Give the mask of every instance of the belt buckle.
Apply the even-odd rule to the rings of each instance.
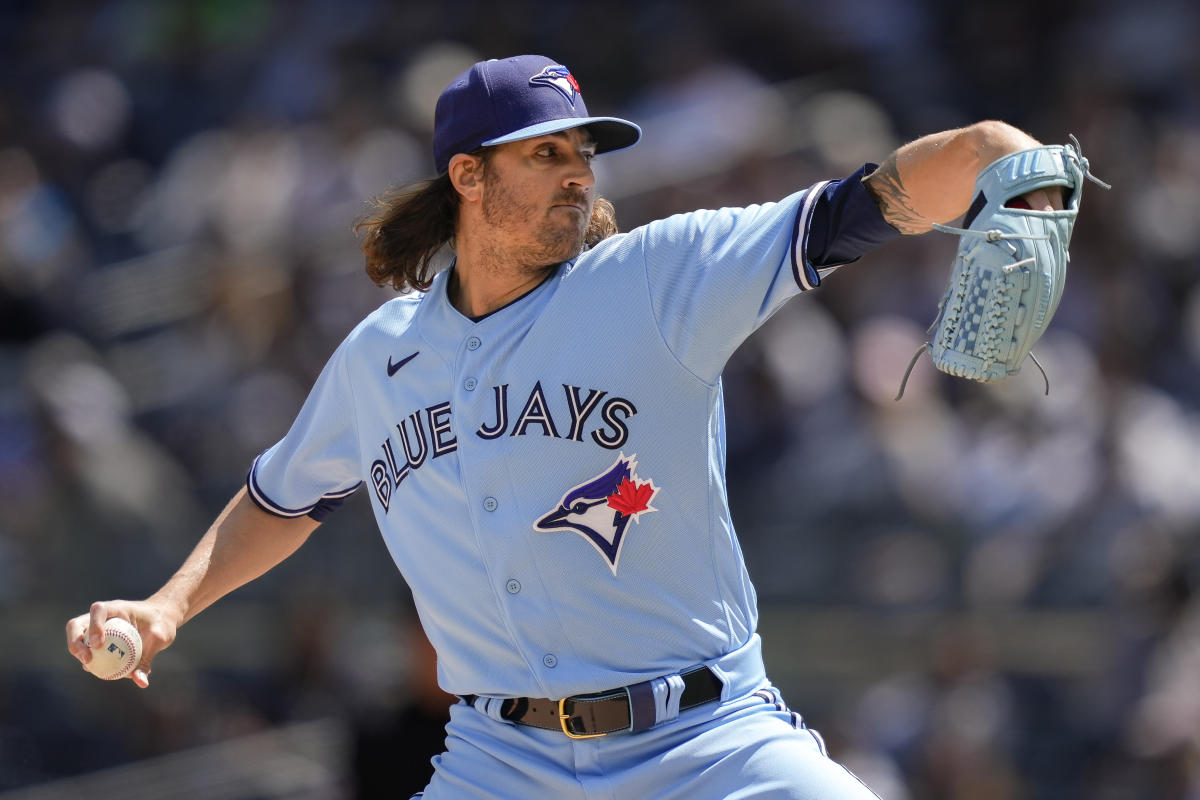
[[[561,698],[558,704],[558,713],[561,729],[566,736],[571,739],[587,739],[605,737],[607,733],[585,734],[576,734],[569,730],[568,721],[572,716],[565,712],[565,705],[569,698]]]

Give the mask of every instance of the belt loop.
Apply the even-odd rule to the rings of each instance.
[[[502,715],[505,700],[501,698],[478,696],[474,700],[473,705],[475,709],[498,721],[508,724],[514,724],[509,720]]]
[[[646,730],[654,726],[658,720],[654,685],[659,679],[655,679],[624,687],[629,699],[630,715],[630,724],[629,731],[634,733]]]
[[[651,681],[654,692],[656,724],[676,719],[680,712],[680,704],[684,688],[684,681],[681,675],[677,673]]]

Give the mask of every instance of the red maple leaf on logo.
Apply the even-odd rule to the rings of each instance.
[[[638,483],[626,477],[618,486],[616,492],[608,497],[608,506],[627,516],[635,515],[650,509],[649,504],[657,490],[653,486],[650,481]]]

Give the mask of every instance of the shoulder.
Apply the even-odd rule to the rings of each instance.
[[[714,218],[734,213],[740,209],[700,209],[676,214],[644,223],[628,231],[612,235],[583,252],[574,262],[580,266],[595,267],[613,261],[627,260],[638,252],[649,243],[656,243],[687,236],[689,232],[705,228]]]
[[[693,253],[727,249],[735,242],[748,242],[773,239],[780,235],[790,235],[811,191],[805,188],[778,200],[746,205],[701,209],[672,215],[649,223],[630,233],[640,236],[644,248],[660,250],[678,250]]]
[[[619,263],[645,259],[647,251],[663,252],[674,249],[684,252],[694,252],[697,248],[708,249],[718,246],[733,234],[743,235],[771,236],[775,227],[790,234],[797,215],[811,194],[811,189],[803,189],[779,200],[737,207],[707,208],[678,213],[645,223],[627,232],[613,235],[581,254],[575,261],[577,267],[590,272],[615,262]]]
[[[409,325],[428,296],[426,292],[413,292],[395,297],[385,302],[365,317],[355,329],[359,330],[390,328]]]
[[[577,265],[600,263],[623,256],[634,243],[636,231],[616,233],[587,248],[572,262]]]
[[[427,293],[413,292],[390,299],[377,308],[360,321],[347,336],[344,344],[348,347],[357,348],[381,339],[394,339],[402,335],[411,328],[419,310],[427,297]]]
[[[647,224],[641,228],[649,238],[679,239],[711,234],[722,235],[740,227],[751,226],[758,228],[773,219],[789,220],[803,204],[810,190],[805,188],[781,199],[741,206],[729,206],[714,208],[704,208],[682,213],[678,213]]]

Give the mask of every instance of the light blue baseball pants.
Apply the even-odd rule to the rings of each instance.
[[[436,772],[421,800],[513,800],[531,798],[562,800],[869,800],[879,800],[863,783],[827,755],[818,733],[804,726],[799,715],[789,710],[764,676],[757,637],[745,647],[709,664],[723,679],[725,687],[721,701],[682,712],[677,718],[636,734],[619,734],[575,741],[557,732],[502,721],[462,702],[452,707],[445,753],[435,759]]]

